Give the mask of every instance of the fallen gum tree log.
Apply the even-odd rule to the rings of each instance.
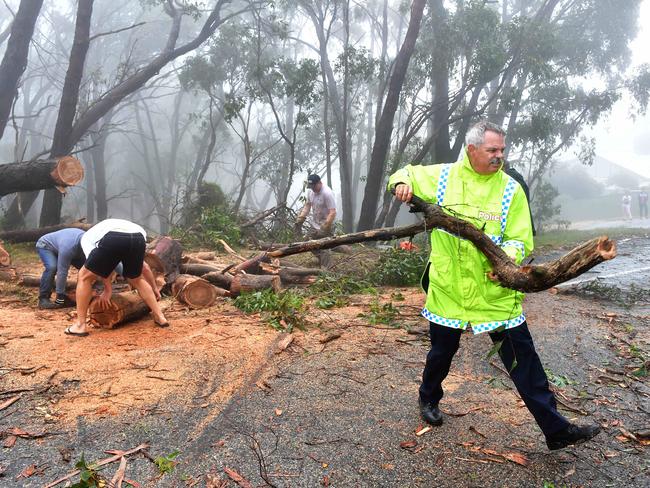
[[[212,306],[215,302],[218,296],[229,296],[230,292],[226,290],[216,287],[206,280],[196,276],[182,274],[178,276],[176,280],[172,283],[172,293],[175,298],[193,308],[206,308]]]
[[[25,229],[0,232],[0,239],[13,243],[32,242],[36,242],[41,237],[46,234],[67,228],[78,228],[83,230],[87,230],[93,225],[84,222],[82,219],[78,221],[33,229]]]
[[[427,203],[414,195],[410,203],[414,211],[424,213],[425,220],[421,223],[400,227],[377,229],[291,244],[275,250],[262,253],[232,268],[231,273],[236,274],[258,265],[264,259],[277,258],[315,250],[329,249],[342,244],[351,244],[368,241],[390,240],[414,235],[426,230],[441,229],[473,243],[486,257],[492,265],[492,272],[490,277],[505,287],[524,292],[533,292],[545,290],[576,277],[604,261],[612,259],[616,256],[616,243],[605,236],[595,238],[578,246],[562,257],[554,261],[539,265],[517,266],[501,248],[494,244],[485,233],[470,223],[446,213],[440,206]]]
[[[118,325],[141,318],[149,313],[149,308],[136,292],[124,292],[111,295],[111,307],[107,308],[103,308],[97,299],[93,299],[89,305],[88,314],[90,321],[95,325],[104,328],[113,328]]]
[[[81,162],[72,156],[67,156],[49,160],[39,160],[24,162],[4,164],[0,164],[0,196],[18,192],[33,191],[57,187],[63,192],[65,187],[77,185],[83,178],[84,172]]]
[[[225,289],[230,289],[233,278],[230,274],[224,274],[219,271],[212,271],[199,275],[204,279],[216,286]],[[188,274],[193,274],[192,272]]]
[[[241,273],[234,276],[231,284],[230,291],[232,297],[238,296],[243,292],[248,292],[266,289],[271,289],[276,293],[280,291],[281,285],[281,280],[279,276],[275,275],[254,275]]]

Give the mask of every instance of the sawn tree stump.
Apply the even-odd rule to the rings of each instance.
[[[97,326],[111,329],[118,325],[141,318],[149,313],[149,308],[138,294],[134,292],[115,293],[111,298],[112,307],[106,310],[100,308],[99,301],[95,299],[91,302],[88,311],[90,321]]]
[[[172,292],[174,297],[193,308],[204,308],[212,306],[215,302],[218,296],[229,296],[229,291],[216,287],[207,281],[199,277],[190,275],[179,275],[172,285]]]
[[[182,255],[182,247],[179,241],[167,236],[162,236],[155,239],[147,245],[147,253],[144,259],[151,268],[155,275],[159,274],[164,276],[164,281],[168,284],[174,282],[179,274],[179,267],[181,263]]]

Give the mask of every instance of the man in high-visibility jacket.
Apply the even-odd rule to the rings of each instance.
[[[522,308],[523,293],[502,287],[490,278],[491,267],[487,259],[472,243],[440,229],[431,231],[431,251],[429,263],[423,277],[423,286],[428,296],[422,314],[430,323],[431,348],[428,354],[419,391],[421,413],[424,420],[433,425],[441,425],[443,420],[438,405],[443,396],[442,382],[446,378],[454,355],[458,349],[461,333],[470,327],[474,334],[488,332],[493,342],[500,345],[499,354],[519,393],[545,435],[548,448],[554,450],[589,440],[601,430],[598,425],[580,426],[572,424],[556,410],[556,402],[531,337]],[[455,163],[425,166],[407,166],[390,176],[388,188],[394,188],[397,200],[408,202],[414,194],[428,202],[438,204],[447,211],[479,227],[518,264],[533,250],[533,240],[530,214],[526,197],[520,185],[501,169],[504,163],[505,131],[496,125],[483,121],[473,126],[467,133],[463,158]]]

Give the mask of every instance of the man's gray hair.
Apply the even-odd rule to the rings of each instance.
[[[483,144],[485,140],[485,133],[488,131],[497,133],[505,137],[506,133],[504,129],[497,125],[486,120],[482,120],[472,126],[465,135],[465,146],[473,145],[476,146]]]

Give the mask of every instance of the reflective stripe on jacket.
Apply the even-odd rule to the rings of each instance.
[[[465,152],[464,159],[452,164],[424,166],[408,165],[389,177],[389,188],[401,182],[411,185],[414,194],[427,201],[441,205],[445,211],[473,224],[482,230],[518,264],[533,251],[533,239],[528,204],[522,188],[513,178],[501,171],[488,175],[480,175],[474,171]],[[525,319],[521,304],[525,294],[501,286],[487,277],[491,267],[486,257],[469,241],[457,237],[443,230],[435,229],[431,232],[431,251],[428,269],[427,301],[421,314],[430,321],[449,327],[464,329],[470,324],[474,333],[486,332],[500,328],[511,328],[520,325]]]

